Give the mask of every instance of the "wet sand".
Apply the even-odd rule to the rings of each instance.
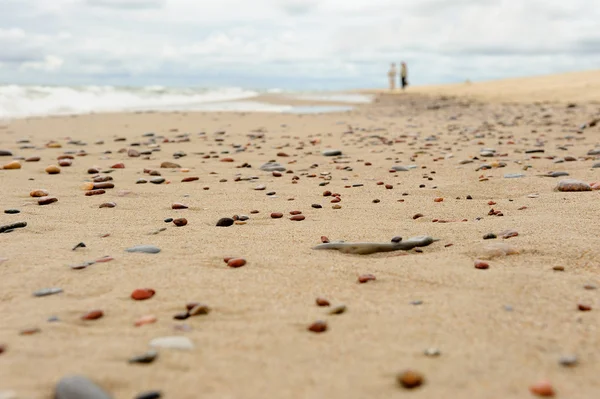
[[[258,113],[146,113],[17,119],[0,129],[0,148],[14,155],[0,157],[1,165],[20,157],[40,156],[40,162],[21,162],[21,170],[0,170],[2,209],[19,209],[20,214],[0,214],[0,226],[24,220],[28,226],[0,235],[1,276],[0,323],[0,392],[14,392],[15,398],[51,398],[57,381],[68,374],[84,374],[116,398],[132,398],[144,391],[160,390],[165,398],[416,398],[530,398],[529,386],[540,380],[549,379],[559,398],[591,398],[600,390],[598,273],[600,224],[596,223],[600,192],[556,192],[558,181],[569,177],[589,183],[600,180],[600,155],[587,155],[600,144],[600,126],[583,126],[600,116],[600,107],[586,94],[571,107],[565,102],[488,102],[446,93],[419,94],[410,91],[402,95],[380,95],[375,102],[344,113],[305,115]],[[364,255],[312,250],[324,237],[351,242],[390,242],[395,235],[405,239],[425,234],[441,240],[420,249]],[[128,359],[147,351],[152,338],[185,335],[195,344],[192,350],[161,349],[153,364],[128,364]],[[86,196],[82,186],[96,175],[87,171],[95,166],[116,185],[101,195]],[[396,375],[407,368],[423,373],[424,385],[409,392],[397,384]],[[182,320],[172,319],[191,301],[206,303],[212,312]],[[502,242],[520,253],[495,258],[481,248],[492,242]],[[43,170],[67,152],[74,152],[73,164],[52,176]],[[42,207],[28,194],[34,189],[46,189],[59,201]],[[258,168],[272,159],[293,172],[277,177]],[[330,308],[315,305],[317,296],[348,307],[344,314],[328,315]],[[129,253],[124,249],[143,244],[160,247],[159,254]],[[247,223],[217,228],[218,219],[249,215]],[[157,294],[140,302],[129,297],[138,288],[152,288]],[[135,184],[138,179],[154,179],[144,169],[159,171],[166,183]],[[246,258],[246,266],[231,269],[222,259],[231,256]],[[77,271],[69,267],[106,256],[115,258]],[[34,298],[34,290],[62,287],[62,294]],[[484,240],[483,235],[516,229],[518,236]],[[315,320],[327,321],[328,330],[317,334],[307,329]],[[579,363],[573,367],[560,366],[559,358],[576,354]],[[82,315],[99,308],[105,315],[97,320],[81,320]],[[160,148],[147,157],[128,157],[127,149],[142,151]],[[133,322],[146,315],[155,315],[157,322],[136,327]],[[163,219],[185,217],[189,223],[181,228]],[[550,171],[567,171],[568,177],[540,177]],[[473,267],[478,258],[487,258],[488,270]],[[306,220],[292,222],[290,211],[301,211]],[[358,284],[359,275],[373,274],[377,279]],[[340,149],[343,156],[322,156],[327,149]],[[160,168],[165,160],[179,164],[181,168]],[[438,357],[425,356],[427,348],[440,350]],[[173,203],[184,203],[189,209],[171,210]],[[480,156],[483,148],[495,150],[489,158]],[[116,202],[115,208],[98,208],[104,202]],[[40,330],[31,336],[20,333],[34,327]],[[410,170],[389,173],[396,164]],[[341,195],[335,203],[324,191]],[[285,214],[280,220],[271,218],[272,211]],[[519,178],[504,178],[508,174],[525,174]],[[122,161],[125,169],[110,169]],[[53,140],[62,148],[46,147]],[[192,175],[198,181],[181,182]],[[72,250],[81,241],[87,246]]]

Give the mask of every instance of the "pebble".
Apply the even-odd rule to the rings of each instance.
[[[150,180],[151,183],[156,184],[161,184],[165,182],[166,180],[165,178],[161,177],[155,177]]]
[[[555,392],[552,385],[549,381],[545,380],[543,380],[535,383],[529,387],[530,392],[535,395],[537,396],[544,397],[550,397],[555,395]]]
[[[8,163],[3,166],[3,169],[10,170],[21,169],[21,163],[18,161],[13,161]]]
[[[400,171],[410,171],[410,168],[409,168],[405,166],[400,165],[396,165],[394,166],[390,169],[397,172]]]
[[[33,156],[35,157],[29,157],[24,160],[27,162],[37,162],[41,160],[41,158],[37,156]]]
[[[165,161],[166,162],[162,162],[160,166],[162,168],[180,168],[182,167],[178,164],[173,162]]]
[[[199,177],[186,177],[181,180],[183,182],[190,182],[199,180]]]
[[[137,395],[136,395],[134,399],[159,399],[163,396],[162,395],[161,391],[146,391],[148,392],[143,392]]]
[[[343,304],[333,307],[328,313],[331,315],[337,315],[345,313],[347,309],[347,306]]]
[[[593,308],[589,305],[580,303],[579,305],[578,303],[578,309],[581,311],[591,311],[592,309]]]
[[[270,217],[276,219],[281,218],[283,217],[283,213],[277,212],[273,212],[275,213],[271,213]]]
[[[488,233],[483,236],[484,241],[485,240],[492,239],[496,239],[497,237],[497,235],[493,233]]]
[[[86,196],[92,196],[105,194],[107,192],[104,190],[100,189],[98,190],[91,190],[86,192],[85,195]]]
[[[376,279],[375,275],[371,274],[363,274],[358,277],[358,282],[362,284],[367,282],[376,280]]]
[[[593,164],[592,168],[600,168],[600,162]]]
[[[128,361],[128,363],[133,364],[149,364],[155,361],[158,356],[158,351],[154,350],[151,350],[143,354],[131,357]]]
[[[411,370],[407,370],[397,375],[397,380],[398,384],[407,389],[412,389],[416,388],[420,386],[424,383],[424,376],[420,373],[416,371]]]
[[[420,219],[418,218],[424,217],[424,215],[420,213],[418,213],[412,216],[413,220]]]
[[[327,323],[325,321],[319,320],[310,325],[308,328],[309,331],[316,333],[322,333],[326,331],[327,331],[328,327]]]
[[[191,316],[206,315],[210,313],[211,309],[208,305],[203,304],[199,303],[195,303],[191,304],[187,304],[186,308],[188,309],[188,314]],[[188,306],[190,305],[195,305],[193,306]]]
[[[173,203],[171,207],[173,209],[178,209],[176,210],[182,209],[186,209],[190,208],[188,206],[181,203]]]
[[[342,155],[342,151],[340,150],[326,150],[322,152],[323,156],[338,156]]]
[[[35,291],[33,294],[36,297],[43,297],[57,294],[63,292],[63,288],[54,287],[52,288],[46,288]]]
[[[34,190],[30,192],[30,196],[33,197],[44,197],[49,195],[49,190],[39,189],[38,190]]]
[[[101,208],[112,208],[116,207],[116,203],[114,202],[105,202],[107,203],[103,203],[98,207]]]
[[[152,298],[155,294],[155,290],[150,288],[146,288],[142,289],[135,289],[131,294],[131,298],[135,300],[144,300]]]
[[[0,150],[0,156],[13,156],[12,152],[11,152],[7,150]]]
[[[400,236],[396,236],[391,239],[391,242],[396,243],[398,243],[402,241],[402,237]]]
[[[242,258],[235,258],[228,260],[227,263],[228,266],[234,268],[238,268],[243,266],[246,265],[246,260]]]
[[[315,303],[316,301],[317,306],[323,307],[330,306],[330,302],[326,299],[321,297],[317,297]]]
[[[592,187],[588,183],[581,181],[573,179],[566,179],[560,181],[555,189],[556,190],[562,192],[571,192],[588,191],[592,191]]]
[[[441,355],[441,353],[439,349],[435,348],[429,348],[424,351],[424,354],[429,357],[437,357]]]
[[[509,244],[502,242],[495,242],[484,245],[479,251],[479,257],[486,260],[510,255],[515,255],[521,252],[515,247]]]
[[[136,184],[146,184],[148,181],[145,179],[141,178],[137,180],[136,179]]]
[[[45,172],[49,174],[59,174],[61,171],[59,167],[55,165],[51,165],[45,168]]]
[[[220,219],[219,219],[216,225],[216,226],[221,227],[228,227],[233,225],[235,221],[231,218],[222,218]]]
[[[105,315],[104,314],[102,310],[95,310],[88,312],[81,316],[81,319],[84,320],[96,320],[101,318]]]
[[[194,349],[194,345],[191,340],[187,337],[183,336],[169,336],[163,337],[156,338],[150,341],[149,346],[157,348],[163,348],[181,350],[190,350]]]
[[[272,162],[268,162],[262,165],[261,165],[259,169],[263,171],[272,172],[282,172],[286,171],[286,168],[279,164],[280,163]]]
[[[183,218],[176,218],[178,219],[174,219],[173,222],[176,226],[181,227],[186,226],[188,222],[187,219]]]
[[[482,270],[488,269],[489,268],[489,264],[487,262],[480,260],[475,260],[474,264],[475,268]]]
[[[134,253],[144,253],[155,254],[160,252],[161,251],[158,247],[150,245],[136,245],[138,246],[131,247],[126,249],[127,252]]]
[[[578,359],[576,355],[566,355],[568,356],[563,356],[559,358],[559,364],[564,367],[573,367],[577,365],[578,363]]]
[[[305,220],[305,216],[303,215],[295,215],[290,218],[290,220],[295,221],[301,221]]]
[[[112,396],[105,391],[85,376],[74,375],[72,376],[63,377],[57,384],[55,390],[54,399],[112,399]]]
[[[157,320],[156,316],[152,315],[146,315],[139,318],[134,322],[134,326],[139,327],[144,325],[151,324],[155,323]]]
[[[165,223],[169,223],[173,221],[175,219],[171,218],[165,218],[164,221]]]
[[[19,228],[23,228],[27,226],[27,223],[25,222],[17,222],[11,224],[0,226],[0,233],[6,233],[11,232],[16,229]]]
[[[113,165],[112,164],[111,169],[121,169],[125,168],[125,167],[124,163],[118,163]]]
[[[505,230],[500,233],[500,235],[503,239],[507,239],[513,237],[515,237],[519,235],[517,231],[509,229],[510,230]]]
[[[41,205],[48,205],[58,201],[58,199],[54,197],[42,197],[38,199],[38,204]]]
[[[515,173],[511,174],[506,174],[505,173],[504,178],[520,178],[525,177],[525,174],[519,173]]]

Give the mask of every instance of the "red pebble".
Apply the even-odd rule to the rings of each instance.
[[[219,161],[223,162],[234,162],[234,159],[232,158],[224,158]]]
[[[365,275],[360,275],[358,278],[358,282],[361,283],[366,283],[369,281],[376,280],[376,277],[372,274],[363,274]]]
[[[84,314],[81,318],[84,320],[95,320],[103,317],[104,314],[102,310],[94,310]]]
[[[491,205],[496,205],[496,202],[492,201],[490,201],[489,200],[488,205],[493,206]]]
[[[299,215],[303,213],[300,211],[291,211],[290,214],[293,215]]]
[[[305,220],[305,216],[303,215],[295,215],[290,218],[290,220],[295,221],[301,221]]]
[[[238,268],[243,266],[246,265],[246,260],[242,258],[232,258],[234,259],[230,259],[227,263],[228,266],[234,268]]]
[[[555,392],[550,382],[545,380],[543,380],[535,383],[529,387],[530,392],[535,395],[537,396],[546,397],[550,397],[555,395]]]
[[[434,202],[443,202],[444,199],[440,197],[436,197],[438,198],[434,198]]]
[[[309,331],[317,333],[321,333],[326,331],[328,327],[326,322],[324,321],[319,320],[310,325],[308,328]]]
[[[181,227],[187,225],[188,222],[187,219],[183,218],[176,218],[178,219],[174,219],[173,222],[176,226]]]
[[[188,206],[181,203],[173,203],[172,205],[172,209],[188,209]]]
[[[389,184],[386,184],[385,187],[387,189],[393,189],[393,185]]]
[[[149,288],[145,288],[143,289],[135,289],[131,294],[131,298],[135,300],[145,300],[150,298],[154,296],[155,294],[155,290]]]
[[[274,219],[281,218],[283,217],[283,214],[278,212],[273,212],[275,213],[271,213],[271,218],[276,218]]]
[[[578,304],[578,309],[581,311],[591,311],[592,309],[593,308],[589,305],[585,304]]]
[[[474,264],[475,268],[479,269],[484,270],[489,268],[489,264],[488,263],[481,260],[475,260]]]
[[[190,182],[199,180],[199,177],[186,177],[182,179],[182,182]]]
[[[327,238],[329,237],[323,236],[321,236],[321,242],[324,243],[328,243],[331,241]]]
[[[119,163],[112,165],[111,168],[114,169],[120,169],[125,168],[125,167],[124,163]]]
[[[330,302],[327,299],[319,297],[319,298],[316,299],[316,302],[317,306],[323,307],[330,306]]]

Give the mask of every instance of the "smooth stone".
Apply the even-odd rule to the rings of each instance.
[[[566,179],[560,181],[557,186],[555,190],[562,192],[573,192],[588,191],[592,191],[592,187],[588,183],[581,181],[573,179]]]
[[[193,350],[194,346],[192,342],[188,337],[182,336],[170,336],[168,337],[162,337],[156,338],[150,341],[150,346],[158,348],[162,348],[184,350]]]
[[[525,177],[525,174],[517,173],[513,173],[515,174],[506,174],[505,173],[504,178],[520,178]]]
[[[566,355],[568,356],[563,356],[559,359],[559,363],[561,366],[568,367],[572,367],[577,365],[578,363],[578,359],[576,355]]]
[[[62,378],[58,383],[55,390],[55,399],[112,399],[112,396],[86,377],[75,375]]]
[[[493,157],[495,155],[495,151],[482,151],[481,153],[480,151],[480,156],[483,157]]]
[[[229,218],[222,218],[220,219],[219,219],[216,225],[218,227],[228,227],[233,225],[235,221],[233,219]]]
[[[4,213],[9,214],[16,214],[20,213],[20,210],[16,209],[8,209],[4,211]]]
[[[268,162],[260,166],[260,170],[271,172],[276,171],[281,172],[286,171],[286,168],[279,164],[280,163],[272,162]]]
[[[13,231],[15,229],[19,228],[23,228],[27,226],[27,223],[25,222],[17,222],[12,224],[0,226],[0,233],[5,233]]]
[[[126,249],[127,252],[134,253],[145,253],[154,254],[158,253],[162,250],[161,249],[155,246],[149,245],[140,245],[132,247]]]
[[[146,184],[147,182],[147,180],[142,178],[141,178],[137,180],[136,183],[137,184]]]
[[[599,163],[595,163],[592,167],[593,168],[600,168],[600,161]]]
[[[62,288],[54,287],[52,288],[46,288],[35,291],[33,294],[36,297],[41,297],[48,296],[64,292]]]
[[[543,175],[539,175],[539,176],[544,177],[551,177],[553,178],[558,177],[569,176],[569,173],[562,171],[554,171],[552,172],[548,172],[548,173]]]
[[[148,364],[153,362],[158,356],[158,351],[154,350],[151,350],[143,354],[135,356],[130,358],[128,361],[131,365],[136,363],[141,364]]]
[[[594,148],[596,149],[589,150],[587,154],[588,155],[600,155],[600,148]]]
[[[7,150],[0,150],[0,156],[13,156],[12,152],[11,152]]]
[[[496,239],[497,237],[497,235],[493,233],[488,233],[483,236],[484,241],[485,240],[492,239]]]
[[[342,151],[340,150],[326,150],[321,153],[325,156],[338,156],[342,155]]]
[[[338,250],[343,253],[364,255],[382,252],[387,252],[401,250],[409,250],[414,248],[427,246],[439,240],[428,236],[416,236],[400,242],[373,243],[367,242],[350,243],[342,242],[333,242],[321,244],[312,248],[316,250],[327,249]]]
[[[162,162],[160,166],[162,168],[180,168],[182,167],[178,164],[173,162],[165,161],[166,162]]]
[[[156,184],[161,184],[165,182],[166,180],[166,179],[162,177],[158,177],[150,180],[151,183]]]
[[[398,171],[410,171],[410,168],[409,168],[405,166],[400,165],[396,165],[392,167],[391,170]]]

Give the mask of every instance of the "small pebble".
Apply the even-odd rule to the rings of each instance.
[[[41,205],[48,205],[58,201],[58,199],[54,197],[42,197],[38,199],[38,204]]]
[[[103,317],[104,315],[103,311],[101,310],[93,310],[81,316],[81,319],[84,320],[96,320]]]
[[[376,277],[372,274],[363,274],[358,277],[358,282],[362,284],[362,283],[366,283],[369,281],[377,280],[376,279]]]
[[[54,399],[112,399],[112,395],[109,394],[85,376],[74,375],[72,376],[63,377],[57,384],[55,390]]]
[[[231,218],[223,218],[219,219],[216,225],[216,226],[221,227],[228,227],[233,225],[234,224],[234,220]]]
[[[290,218],[290,220],[295,221],[301,221],[305,220],[305,216],[303,215],[295,215]]]
[[[407,389],[412,389],[416,388],[420,386],[424,383],[424,378],[422,374],[416,371],[411,370],[407,370],[397,375],[397,380],[398,384]]]
[[[54,287],[52,288],[46,288],[35,291],[33,294],[36,297],[43,297],[57,294],[63,292],[63,288]]]
[[[155,290],[150,288],[146,288],[142,289],[135,289],[131,294],[131,298],[135,300],[145,300],[151,298],[155,295]]]
[[[7,214],[16,214],[20,213],[20,210],[16,209],[7,209],[3,212]]]
[[[183,218],[176,218],[178,219],[174,219],[173,222],[176,226],[181,227],[187,225],[188,222],[187,219]]]
[[[116,203],[114,202],[107,202],[106,203],[102,203],[100,206],[99,204],[99,208],[112,208],[116,207]]]
[[[319,297],[319,298],[316,299],[316,302],[317,306],[323,307],[330,306],[330,302],[327,299]]]
[[[568,356],[563,356],[559,358],[559,364],[564,367],[573,367],[577,365],[578,364],[578,360],[577,356],[573,355],[566,355]]]
[[[592,307],[591,306],[586,304],[580,304],[582,303],[578,304],[578,309],[581,311],[591,311],[592,309]]]
[[[150,341],[150,346],[157,348],[163,348],[181,350],[190,350],[194,348],[194,346],[190,338],[183,336],[168,336],[166,337],[162,337],[156,338]]]
[[[275,213],[271,213],[270,217],[276,219],[281,218],[283,217],[283,213],[277,212],[273,212]]]
[[[158,247],[150,245],[139,245],[137,246],[131,247],[126,249],[127,252],[134,253],[144,253],[155,254],[160,252],[161,251]]]
[[[544,397],[550,397],[555,395],[555,392],[552,385],[549,381],[545,380],[544,380],[537,382],[530,386],[529,389],[531,393],[537,396]]]
[[[588,191],[592,191],[592,187],[588,183],[581,181],[573,179],[568,179],[564,180],[561,180],[558,184],[555,190],[562,192],[573,192]]]
[[[211,309],[208,305],[198,303],[193,305],[191,308],[189,303],[186,307],[188,310],[188,314],[191,316],[206,315],[210,313]]]
[[[315,333],[320,333],[325,332],[328,328],[328,324],[324,321],[320,320],[315,322],[308,327],[308,330]]]
[[[151,324],[155,323],[157,320],[156,316],[152,315],[146,315],[139,318],[134,322],[134,326],[139,327],[144,325]]]
[[[497,235],[493,233],[488,233],[483,236],[483,238],[484,240],[495,239],[497,238]]]
[[[429,357],[437,357],[441,355],[441,353],[439,349],[435,348],[429,348],[424,351],[424,354]]]
[[[128,360],[128,363],[133,364],[149,364],[155,361],[158,356],[158,352],[155,350],[151,350],[141,355],[139,355],[132,357]]]
[[[475,268],[482,270],[488,269],[489,268],[489,264],[487,262],[480,260],[475,260],[474,264]]]
[[[340,305],[338,305],[332,308],[329,312],[330,315],[337,315],[345,313],[347,309],[347,306],[342,304]]]
[[[162,395],[161,391],[146,391],[148,392],[143,392],[137,395],[136,395],[134,399],[159,399],[163,396]]]
[[[228,260],[227,263],[228,266],[234,268],[238,268],[243,266],[246,265],[246,260],[242,258],[235,258]]]

